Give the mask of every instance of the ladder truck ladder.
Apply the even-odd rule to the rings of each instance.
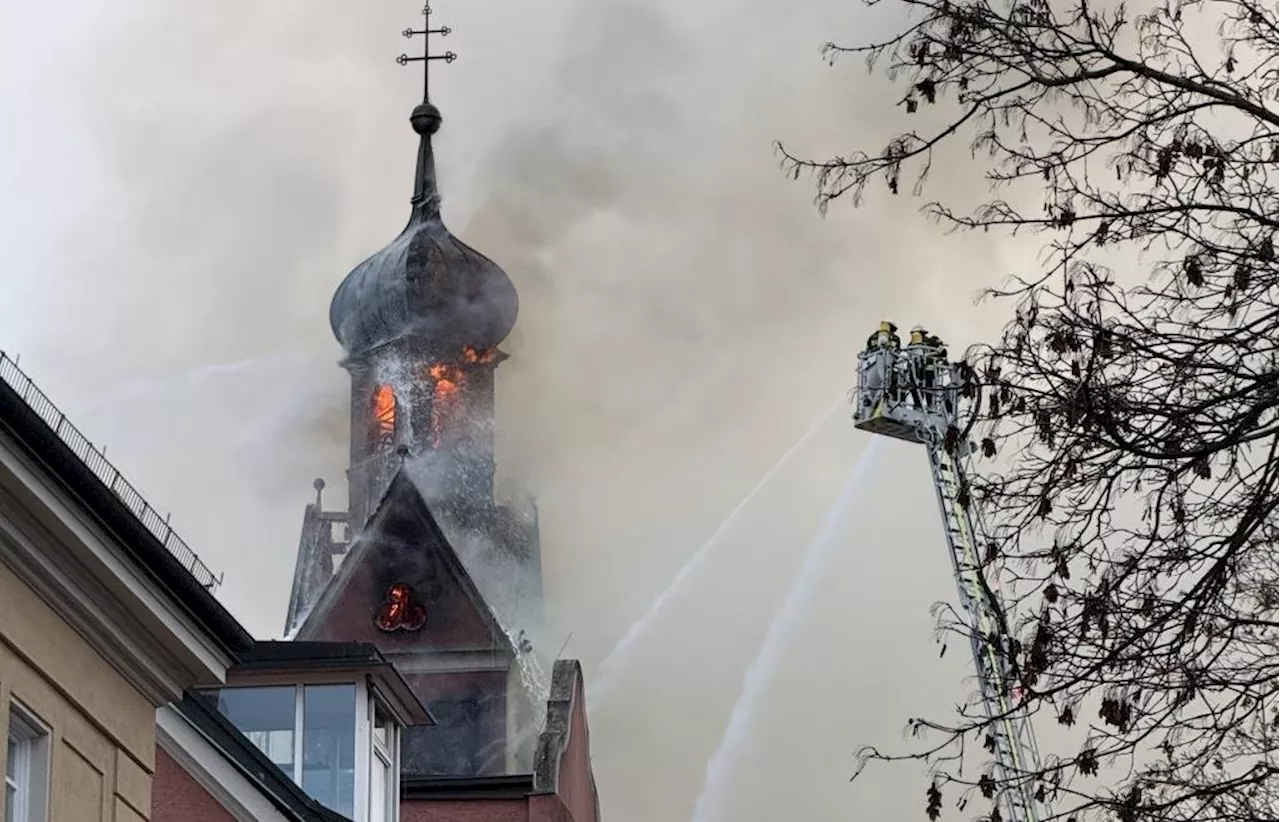
[[[965,461],[972,446],[957,427],[962,379],[958,367],[948,362],[943,344],[919,327],[912,331],[908,346],[901,346],[892,323],[882,323],[880,331],[868,340],[868,348],[859,356],[859,377],[854,417],[857,428],[926,446],[957,587],[966,616],[982,701],[989,721],[1001,815],[1004,822],[1041,822],[1051,815],[1046,803],[1038,798],[1028,776],[1039,771],[1039,756],[1030,720],[1016,702],[1017,685],[1006,655],[1011,644],[1005,609],[996,587],[989,584],[982,570],[981,547],[988,544],[968,490]]]

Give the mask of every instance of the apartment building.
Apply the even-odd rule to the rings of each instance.
[[[4,822],[130,822],[150,819],[155,765],[156,708],[182,700],[187,689],[220,686],[237,654],[252,646],[252,638],[211,595],[217,581],[164,522],[7,357],[0,354],[0,727],[0,756],[5,772]]]

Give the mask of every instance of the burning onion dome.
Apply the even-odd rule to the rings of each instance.
[[[409,120],[421,139],[410,222],[395,240],[357,266],[338,287],[331,304],[330,319],[333,332],[349,356],[359,356],[396,339],[411,337],[437,351],[461,351],[465,345],[482,350],[493,348],[509,334],[517,317],[518,297],[511,281],[498,265],[451,234],[442,223],[431,138],[441,125],[440,112],[428,101],[416,106]]]

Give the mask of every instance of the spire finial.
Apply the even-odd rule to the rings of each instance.
[[[419,152],[414,194],[411,200],[413,208],[411,223],[439,219],[439,196],[436,185],[435,167],[430,138],[439,129],[441,122],[440,112],[429,100],[429,65],[434,60],[442,60],[449,64],[457,58],[451,50],[438,55],[431,53],[430,44],[432,35],[447,36],[452,32],[448,27],[432,28],[429,21],[432,10],[429,5],[424,5],[421,11],[424,21],[422,30],[408,28],[402,33],[406,38],[423,37],[423,48],[420,56],[402,54],[395,59],[401,66],[418,61],[423,62],[423,100],[412,112],[410,121],[416,133],[420,135]]]
[[[430,37],[435,34],[446,38],[451,32],[450,27],[431,28],[429,20],[432,10],[429,4],[424,4],[421,13],[424,19],[423,29],[417,30],[411,28],[403,31],[403,36],[410,39],[420,35],[423,39],[423,50],[421,56],[410,56],[403,53],[396,58],[396,62],[402,66],[414,62],[421,61],[423,65],[423,103],[429,102],[429,68],[432,60],[442,60],[450,64],[458,57],[453,51],[447,51],[439,55],[432,55],[430,49]]]

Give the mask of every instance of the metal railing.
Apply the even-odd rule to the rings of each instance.
[[[23,400],[73,452],[192,575],[201,585],[212,593],[222,582],[222,575],[215,575],[169,525],[169,517],[160,515],[85,436],[81,433],[18,366],[17,362],[0,350],[0,379],[16,392]]]

